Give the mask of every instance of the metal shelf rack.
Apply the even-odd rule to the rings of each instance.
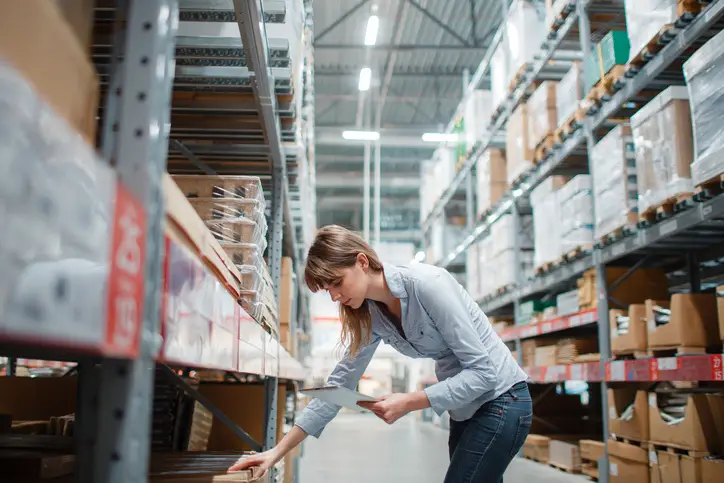
[[[3,151],[0,164],[13,166],[21,161],[30,171],[17,170],[18,176],[34,180],[24,199],[23,217],[11,218],[17,200],[8,185],[0,189],[0,203],[11,215],[6,221],[17,228],[0,237],[0,264],[14,287],[4,285],[0,305],[0,353],[16,361],[19,357],[77,363],[79,387],[76,434],[78,482],[147,482],[155,365],[223,372],[232,378],[262,380],[266,386],[265,435],[257,450],[275,445],[278,381],[304,381],[307,370],[281,346],[278,340],[247,314],[197,257],[164,234],[165,211],[162,178],[167,168],[173,173],[260,175],[271,198],[269,264],[278,299],[282,254],[293,257],[299,302],[295,310],[302,331],[310,328],[306,294],[298,282],[303,252],[302,228],[298,230],[290,201],[290,186],[295,186],[298,155],[284,140],[294,139],[292,94],[295,84],[289,67],[274,67],[289,47],[267,39],[264,22],[283,22],[289,13],[282,1],[160,0],[96,0],[93,57],[100,78],[102,96],[99,156],[48,108],[13,69],[0,62],[4,76],[0,105],[17,107],[0,112],[10,140],[38,139],[21,152]],[[215,287],[206,352],[189,341],[184,351],[171,353],[165,337],[184,321],[166,307],[166,296],[175,277],[189,277],[186,268]],[[180,21],[238,22],[237,38],[212,41],[177,36]],[[27,247],[29,237],[42,226],[46,238],[58,241],[50,252],[47,246]],[[40,121],[19,108],[30,105],[43,112]],[[40,285],[34,273],[41,269],[47,282]],[[244,429],[226,421],[242,438]],[[313,110],[306,115],[313,127]],[[236,102],[222,102],[232,94]],[[210,410],[224,421],[216,407]]]
[[[606,265],[630,266],[630,272],[648,263],[670,264],[681,259],[682,254],[707,254],[724,241],[724,196],[719,195],[712,198],[689,203],[685,209],[649,226],[643,226],[612,243],[596,245],[593,250],[543,273],[524,280],[519,273],[517,283],[513,287],[477,301],[487,314],[512,314],[518,322],[521,301],[538,296],[560,292],[570,287],[578,276],[595,268],[599,302],[596,309],[531,325],[517,325],[501,334],[504,341],[515,344],[520,355],[520,341],[528,338],[574,331],[597,329],[601,362],[527,368],[533,383],[557,383],[574,380],[601,383],[602,407],[607,408],[606,383],[623,381],[724,381],[722,354],[669,357],[653,357],[641,360],[611,360],[608,311],[609,301],[604,272]],[[566,139],[552,149],[544,160],[505,193],[487,216],[473,224],[464,240],[446,256],[434,263],[444,267],[453,266],[469,247],[488,234],[492,224],[504,214],[511,213],[519,227],[519,214],[532,190],[548,177],[555,174],[589,173],[587,152],[593,148],[595,141],[613,127],[610,118],[627,117],[644,105],[653,93],[658,93],[670,85],[684,83],[681,67],[682,60],[724,28],[724,1],[713,1],[702,7],[701,13],[678,22],[673,32],[675,36],[642,68],[630,71],[616,86],[616,91],[598,107],[589,110],[586,120]],[[422,226],[427,230],[435,219],[444,215],[445,207],[471,174],[478,156],[488,148],[494,135],[504,130],[507,119],[520,102],[525,100],[535,82],[541,79],[541,69],[561,45],[576,43],[584,56],[591,50],[591,32],[604,32],[613,28],[596,20],[596,13],[623,14],[623,3],[598,0],[569,1],[567,18],[544,42],[534,64],[526,71],[520,84],[491,119],[488,136],[472,150],[454,179]],[[695,255],[687,258],[688,285],[696,293],[701,287],[700,266]],[[608,482],[608,468],[599,465],[600,482]],[[603,410],[603,439],[608,435],[608,413]],[[478,71],[488,70],[489,58],[487,54]],[[467,192],[468,203],[472,203],[472,193]],[[478,83],[470,83],[469,90],[476,88]],[[473,79],[482,80],[482,73]],[[489,54],[497,44],[495,40]]]

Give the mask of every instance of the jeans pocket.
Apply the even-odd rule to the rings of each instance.
[[[511,458],[515,456],[523,445],[529,433],[532,423],[532,412],[531,414],[520,416],[519,419],[515,436],[513,440],[513,445],[510,452]]]

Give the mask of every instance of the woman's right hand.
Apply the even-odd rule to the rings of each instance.
[[[275,449],[273,449],[268,451],[260,453],[243,456],[233,465],[229,468],[229,472],[251,469],[257,467],[259,468],[258,473],[255,477],[260,478],[273,466],[281,459]]]

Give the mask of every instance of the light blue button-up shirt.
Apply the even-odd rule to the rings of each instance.
[[[436,360],[436,375],[439,382],[424,389],[433,410],[440,415],[447,410],[453,420],[462,421],[470,418],[481,406],[506,392],[516,383],[527,380],[527,376],[492,327],[484,313],[463,287],[445,269],[425,264],[418,264],[405,267],[384,264],[384,273],[390,292],[401,301],[402,326],[407,340],[403,337],[376,303],[369,301],[372,318],[372,333],[369,344],[362,347],[355,359],[349,358],[349,351],[337,365],[328,379],[328,384],[354,389],[368,365],[382,339],[401,353],[413,358],[431,358]],[[296,424],[308,434],[318,438],[326,425],[336,416],[340,407],[314,398],[297,419]]]

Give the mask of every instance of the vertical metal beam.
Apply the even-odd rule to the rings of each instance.
[[[17,358],[13,356],[11,356],[6,358],[6,376],[12,377],[16,375],[17,367]]]
[[[277,442],[276,436],[277,432],[278,382],[277,378],[273,377],[268,377],[265,381],[265,418],[266,424],[264,430],[264,451],[269,450],[275,447]],[[270,483],[277,483],[277,473],[275,468],[270,468]]]
[[[115,163],[119,179],[144,206],[146,218],[145,237],[141,237],[145,246],[145,285],[139,355],[136,360],[105,360],[101,363],[99,382],[95,388],[98,403],[97,424],[93,431],[98,435],[92,448],[85,444],[80,448],[83,452],[92,451],[92,481],[104,481],[112,483],[139,483],[147,481],[152,398],[155,360],[160,344],[160,306],[163,247],[163,222],[164,216],[162,178],[166,165],[170,120],[170,95],[174,72],[175,35],[178,23],[178,6],[176,0],[132,0],[127,17],[124,60],[115,70],[114,90],[109,93],[109,102],[114,108],[108,111],[105,133],[115,133],[104,138],[104,150]]]
[[[520,305],[519,289],[524,282],[522,270],[520,240],[520,235],[522,226],[518,203],[514,202],[511,208],[513,219],[513,228],[514,256],[513,260],[514,266],[514,273],[515,293],[513,298],[514,314],[514,325],[521,325],[520,314]],[[519,336],[516,336],[515,343],[517,354],[517,359],[520,366],[523,367],[523,357],[521,341]]]
[[[694,251],[687,253],[687,266],[689,274],[689,278],[690,290],[692,294],[701,293],[701,276],[699,263],[697,254]]]
[[[98,388],[100,384],[100,366],[94,362],[83,360],[78,364],[78,377],[77,402],[75,428],[75,441],[77,458],[76,475],[79,483],[93,483],[94,461],[94,452],[96,441],[98,425],[98,416],[99,400]]]

